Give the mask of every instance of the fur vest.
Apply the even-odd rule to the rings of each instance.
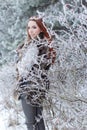
[[[25,43],[19,50],[18,54],[18,58],[16,66],[18,68],[16,68],[18,76],[17,81],[18,81],[16,91],[20,97],[24,95],[27,101],[28,102],[34,104],[41,104],[42,100],[45,99],[45,95],[49,88],[49,81],[48,74],[47,74],[49,69],[52,62],[52,60],[50,56],[50,51],[49,53],[50,48],[49,45],[46,40],[33,40],[29,43]]]

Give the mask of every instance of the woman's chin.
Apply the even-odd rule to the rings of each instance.
[[[37,36],[33,36],[33,37],[30,38],[32,39],[37,39]]]
[[[35,39],[37,37],[35,36],[31,36],[31,39]]]

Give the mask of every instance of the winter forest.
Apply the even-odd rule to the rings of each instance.
[[[43,104],[43,114],[46,130],[87,130],[87,0],[30,0],[0,0],[0,116],[0,130],[27,130],[25,123],[25,120],[20,101],[14,99],[13,95],[13,91],[16,85],[16,73],[15,69],[16,51],[17,46],[25,41],[26,35],[26,27],[29,17],[33,15],[37,15],[43,18],[48,28],[48,30],[54,38],[53,45],[55,49],[57,54],[55,64],[50,68],[49,72],[50,88],[46,99]]]

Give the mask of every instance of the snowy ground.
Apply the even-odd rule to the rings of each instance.
[[[0,130],[20,130],[18,129],[23,130],[27,130],[25,125],[23,124],[25,123],[20,123],[22,124],[15,126],[17,125],[9,126],[8,127],[8,122],[9,118],[8,120],[9,116],[8,113],[5,112],[5,110],[2,110],[0,113],[1,117],[0,115]]]
[[[17,122],[17,117],[18,119],[16,112],[15,114],[14,109],[9,109],[5,108],[4,103],[2,103],[1,97],[0,99],[0,116],[1,114],[0,119],[0,130],[20,130],[18,129],[23,130],[27,130],[26,127],[23,113],[22,112],[18,115],[20,115],[20,121],[19,118]],[[18,126],[17,124],[18,122]]]

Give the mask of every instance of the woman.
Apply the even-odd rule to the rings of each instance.
[[[17,74],[17,80],[18,82],[17,87],[15,91],[19,96],[18,98],[21,100],[24,113],[26,118],[26,122],[28,130],[45,130],[45,127],[42,115],[42,111],[43,107],[42,107],[44,98],[46,101],[46,97],[45,95],[47,92],[49,88],[49,81],[47,73],[51,65],[52,64],[53,64],[55,60],[56,54],[54,50],[51,46],[51,43],[52,39],[48,32],[46,27],[41,18],[35,17],[31,17],[29,20],[27,27],[27,35],[28,37],[26,42],[17,48],[18,59],[17,62],[16,66]]]

